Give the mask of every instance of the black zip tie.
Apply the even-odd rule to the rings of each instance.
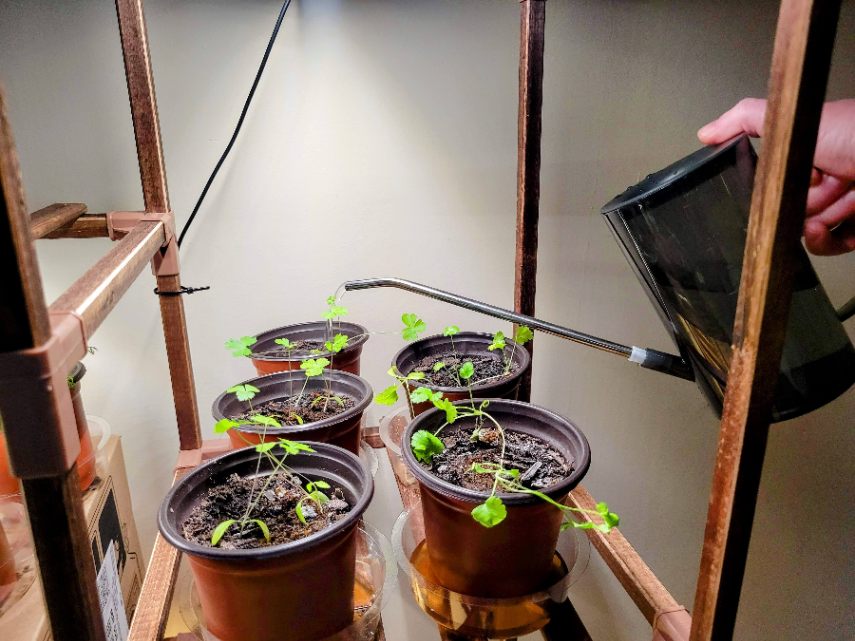
[[[188,287],[182,285],[179,291],[160,291],[157,287],[152,291],[159,296],[177,296],[185,294],[191,294],[200,291],[210,290],[211,286],[193,287]]]

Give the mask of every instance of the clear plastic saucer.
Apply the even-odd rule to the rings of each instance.
[[[376,454],[371,446],[363,440],[360,443],[359,457],[364,466],[368,469],[372,477],[376,476],[379,466],[379,461]]]
[[[345,630],[319,641],[373,641],[380,619],[381,611],[390,593],[395,590],[397,583],[397,567],[394,553],[388,539],[373,527],[363,522],[359,526],[357,547],[354,622]],[[199,598],[191,572],[183,563],[176,589],[180,616],[192,636],[199,641],[221,641],[205,628],[204,617]]]
[[[379,434],[388,452],[393,469],[398,480],[404,485],[408,486],[416,484],[416,479],[407,468],[402,457],[401,443],[402,437],[412,419],[408,407],[404,406],[395,411],[388,414],[381,419],[379,425]]]
[[[15,616],[15,606],[27,593],[34,583],[36,576],[36,568],[33,551],[31,536],[28,524],[26,511],[21,494],[0,495],[0,527],[2,527],[13,556],[16,573],[16,581],[0,586],[0,620]]]
[[[590,543],[582,530],[572,529],[560,534],[556,552],[556,561],[564,572],[563,576],[546,589],[522,597],[488,598],[456,593],[436,583],[432,576],[429,559],[424,548],[424,530],[421,511],[416,510],[404,511],[396,521],[392,534],[392,543],[399,566],[408,577],[413,595],[420,608],[442,626],[464,636],[485,637],[502,639],[519,637],[541,629],[549,622],[554,608],[567,598],[570,587],[577,582],[587,568],[590,555]]]

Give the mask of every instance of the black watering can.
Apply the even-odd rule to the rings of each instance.
[[[717,412],[721,413],[731,353],[732,334],[745,244],[756,157],[747,137],[743,136],[719,146],[704,148],[648,177],[605,205],[601,210],[679,350],[679,356],[613,342],[444,291],[395,277],[350,281],[344,284],[346,291],[380,287],[396,287],[519,324],[624,357],[647,368],[695,381]],[[839,396],[855,382],[855,351],[841,322],[853,314],[853,300],[836,313],[819,282],[804,250],[799,251],[794,279],[794,289],[773,410],[773,420],[780,421],[812,411]]]

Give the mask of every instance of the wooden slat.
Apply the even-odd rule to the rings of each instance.
[[[171,210],[169,201],[156,101],[142,0],[116,0],[117,13],[138,157],[145,208],[146,212],[166,212]]]
[[[188,338],[186,328],[185,312],[181,296],[158,296],[173,392],[173,398],[179,433],[180,446],[182,450],[200,448],[202,441],[199,411]],[[158,291],[180,291],[180,277],[176,275],[157,277]]]
[[[181,553],[157,533],[154,546],[129,632],[128,641],[161,641],[171,605],[181,558]],[[179,469],[174,475],[173,484],[186,473],[188,469]]]
[[[784,0],[781,6],[772,61],[763,148],[756,175],[734,332],[733,356],[730,365],[692,623],[691,641],[716,641],[732,639],[764,457],[774,391],[776,385],[792,290],[793,267],[799,246],[812,161],[840,7],[840,0]]]
[[[514,301],[514,311],[530,316],[535,316],[535,305],[538,235],[541,150],[541,124],[546,0],[523,0],[520,4],[521,16],[520,39],[518,132],[517,211]],[[526,401],[530,400],[531,384],[531,368],[521,380],[519,399]],[[533,341],[525,346],[533,354]]]
[[[0,225],[0,268],[4,282],[3,294],[0,298],[0,351],[11,351],[40,345],[50,337],[51,329],[45,305],[41,278],[32,245],[32,240],[18,161],[10,126],[6,114],[5,99],[0,91],[0,187],[2,194]]]
[[[614,529],[607,534],[594,530],[587,530],[588,537],[610,569],[646,619],[652,624],[657,613],[680,609],[679,605],[618,529]],[[571,492],[568,504],[574,507],[591,510],[595,509],[596,501],[584,487],[579,485]],[[593,520],[585,515],[586,520]]]
[[[94,569],[83,510],[76,466],[54,477],[23,480],[23,487],[54,641],[103,641],[104,633],[97,597]],[[14,351],[43,345],[52,336],[30,230],[30,221],[24,199],[17,156],[7,116],[4,97],[0,91],[0,208],[0,268],[4,284],[4,294],[0,299],[0,351]],[[63,430],[46,425],[46,432],[58,434]]]
[[[141,0],[116,0],[116,5],[129,95],[146,212],[169,212],[170,207],[153,77],[144,15]],[[197,399],[182,296],[160,296],[160,306],[181,447],[187,449],[199,447],[202,441]],[[157,287],[160,292],[181,292],[181,280],[177,272],[158,274]],[[175,252],[177,264],[177,246],[170,249]]]
[[[91,336],[164,242],[164,224],[158,221],[143,221],[130,233],[114,245],[111,250],[62,294],[51,306],[51,311],[72,311],[82,319],[86,336]]]
[[[44,236],[47,239],[78,238],[104,238],[108,237],[108,227],[106,214],[100,213],[98,214],[84,214],[75,220],[60,227]]]
[[[30,216],[32,237],[36,239],[42,238],[59,228],[76,220],[81,214],[85,213],[87,208],[85,204],[81,203],[55,203],[39,210],[35,212]]]

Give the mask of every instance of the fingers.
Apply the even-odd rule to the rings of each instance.
[[[834,203],[850,189],[850,182],[827,174],[820,174],[820,178],[818,182],[814,182],[813,175],[811,181],[811,186],[808,192],[806,211],[807,216],[811,216],[822,212],[828,208]]]
[[[701,142],[708,145],[724,142],[740,134],[745,133],[753,137],[762,136],[766,105],[766,99],[746,98],[737,103],[733,108],[723,114],[717,119],[701,128],[697,134]]]
[[[846,192],[821,212],[806,218],[804,228],[805,245],[810,252],[817,255],[836,255],[855,250],[855,189],[850,187]]]

